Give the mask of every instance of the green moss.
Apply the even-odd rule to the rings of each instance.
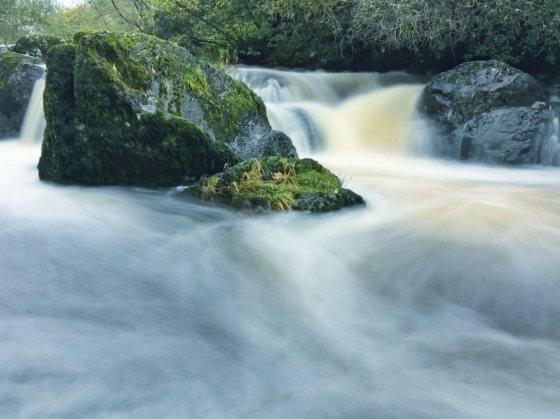
[[[262,100],[243,83],[236,80],[231,80],[227,89],[218,102],[212,101],[208,102],[208,119],[225,138],[231,138],[238,134],[242,131],[245,121],[252,119],[262,120],[267,121],[266,112],[266,108]]]
[[[130,98],[146,79],[136,78],[139,69],[128,63],[129,48],[123,45],[128,39],[116,39],[110,34],[83,35],[78,46],[68,44],[54,47],[49,54],[47,63],[49,68],[45,93],[45,109],[48,123],[39,168],[40,178],[59,182],[103,185],[116,184],[132,184],[148,186],[165,186],[179,184],[189,177],[197,178],[204,174],[216,172],[222,169],[227,162],[236,162],[235,158],[223,143],[210,139],[208,135],[195,125],[184,119],[159,112],[138,114]]]
[[[49,122],[46,127],[40,160],[38,166],[40,179],[56,180],[62,183],[70,183],[73,174],[81,171],[79,155],[83,153],[83,147],[76,134],[76,109],[74,93],[74,64],[76,53],[76,46],[68,44],[62,44],[52,48],[47,57],[47,65],[49,70],[46,75],[46,86],[43,99],[45,116]]]
[[[88,58],[96,66],[103,69],[106,74],[110,75],[113,81],[130,86],[135,89],[140,90],[146,89],[149,85],[151,77],[149,73],[153,68],[146,68],[142,66],[135,60],[131,56],[131,49],[138,42],[133,35],[117,35],[107,32],[98,32],[94,33],[84,33],[79,37],[78,52],[88,56]]]
[[[42,64],[40,60],[34,57],[30,57],[22,54],[9,51],[0,51],[0,89],[4,87],[10,77],[16,70],[17,66],[36,66]]]
[[[114,70],[114,80],[138,91],[146,90],[152,86],[158,86],[157,95],[168,94],[173,98],[170,102],[159,101],[157,105],[160,111],[185,117],[195,102],[204,113],[203,118],[211,129],[208,133],[227,143],[233,140],[236,136],[244,133],[251,121],[268,126],[265,104],[246,85],[233,79],[194,57],[190,53],[174,44],[143,34],[131,34],[117,35],[105,32],[83,33],[78,37],[79,49],[88,50],[93,60],[107,61],[105,65],[107,72]],[[162,91],[163,79],[168,87]]]
[[[208,88],[208,83],[205,75],[203,71],[199,68],[191,68],[186,71],[183,76],[183,82],[186,88],[191,92],[197,96],[200,97],[209,95]]]
[[[64,38],[56,36],[47,35],[29,34],[21,37],[17,40],[13,50],[15,52],[41,58],[45,58],[49,49],[56,45],[62,44],[68,42]]]
[[[73,36],[72,42],[77,45],[83,36],[87,35],[91,35],[99,32],[97,31],[88,29],[84,29],[86,30],[83,30],[76,32]]]
[[[222,173],[206,178],[202,183],[201,187],[193,189],[203,199],[228,205],[245,211],[274,211],[307,210],[317,212],[335,210],[346,206],[363,203],[362,198],[348,190],[343,188],[339,179],[333,174],[314,160],[308,159],[299,160],[294,158],[280,157],[275,156],[262,159],[252,159],[227,169]]]
[[[3,88],[9,78],[13,73],[18,65],[21,61],[21,55],[12,52],[6,51],[0,51],[0,89]]]
[[[192,56],[189,52],[175,44],[142,34],[115,34],[107,32],[84,33],[75,36],[76,45],[69,44],[52,48],[47,58],[48,74],[45,94],[47,106],[47,132],[44,149],[39,167],[41,179],[87,184],[133,184],[149,186],[177,185],[187,179],[220,171],[226,163],[232,165],[238,163],[238,158],[230,150],[228,143],[247,131],[252,124],[260,124],[270,129],[263,104],[249,88]]]

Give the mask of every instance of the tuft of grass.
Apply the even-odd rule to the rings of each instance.
[[[218,191],[218,186],[222,179],[217,176],[212,176],[203,180],[201,191],[201,197],[204,199],[211,200],[217,195]]]
[[[342,187],[340,180],[330,172],[312,160],[306,159],[300,160],[284,157],[271,157],[260,160],[252,159],[227,169],[223,173],[206,178],[202,183],[201,197],[208,200],[228,203],[237,208],[258,208],[276,211],[290,211],[296,207],[298,199],[314,194],[337,194]]]
[[[293,182],[293,177],[295,173],[293,167],[284,167],[284,171],[276,172],[268,179],[263,178],[264,172],[260,161],[256,159],[252,159],[249,163],[248,169],[244,170],[239,181],[230,183],[228,191],[234,203],[242,204],[246,202],[253,202],[268,209],[279,211],[289,211],[295,206],[296,200],[293,192],[286,187]]]

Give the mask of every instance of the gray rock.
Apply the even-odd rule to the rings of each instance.
[[[531,107],[534,103],[545,99],[545,92],[541,85],[531,76],[504,63],[494,60],[485,61],[467,62],[453,69],[435,76],[425,87],[421,101],[421,107],[427,115],[439,125],[445,133],[449,133],[458,128],[471,119],[498,108],[505,107]]]
[[[490,163],[507,164],[535,164],[540,163],[539,145],[544,138],[549,135],[554,113],[548,110],[540,110],[524,107],[497,109],[473,118],[462,127],[452,134],[459,150],[459,158],[463,160],[472,160]]]
[[[275,156],[298,157],[296,150],[292,143],[291,139],[285,134],[281,132],[273,130],[267,130],[265,133],[256,131],[249,135],[243,136],[239,136],[229,144],[231,149],[243,160],[254,158],[260,158],[268,156]]]
[[[531,76],[502,62],[491,60],[465,63],[449,71],[435,76],[425,88],[420,103],[421,110],[430,119],[440,138],[436,153],[445,157],[499,164],[537,164],[542,162],[539,146],[551,130],[553,114],[545,100],[546,96],[544,88]]]

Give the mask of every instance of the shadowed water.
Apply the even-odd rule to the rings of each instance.
[[[300,418],[335,419],[404,418],[557,418],[560,407],[560,169],[547,168],[508,169],[450,163],[391,153],[379,155],[373,146],[364,151],[326,152],[316,156],[366,198],[369,206],[326,215],[290,214],[250,217],[177,196],[172,190],[154,191],[130,188],[89,188],[41,183],[37,177],[38,146],[9,141],[0,143],[0,399],[0,418]]]
[[[560,199],[559,170],[517,172],[480,168],[442,181],[437,179],[456,168],[421,165],[403,174],[395,164],[373,170],[353,163],[352,186],[367,197],[370,207],[317,217],[298,214],[251,218],[174,197],[170,192],[112,188],[59,187],[38,182],[35,167],[39,149],[12,142],[0,144],[0,195],[0,276],[3,288],[0,298],[0,404],[5,418],[173,418],[182,417],[229,418],[263,417],[270,418],[431,418],[436,417],[555,418],[560,407],[558,392],[560,382],[559,299]]]

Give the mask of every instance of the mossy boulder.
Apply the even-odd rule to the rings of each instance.
[[[65,38],[49,35],[28,34],[19,38],[13,48],[13,51],[18,53],[25,54],[43,59],[45,58],[49,49],[56,45],[68,42]]]
[[[500,164],[509,164],[542,163],[542,155],[539,151],[551,129],[552,115],[544,101],[546,97],[545,89],[530,75],[499,61],[491,60],[464,63],[453,69],[435,76],[425,88],[420,103],[421,110],[433,123],[440,139],[437,153],[446,157]]]
[[[338,177],[312,159],[300,159],[274,156],[258,159],[251,159],[226,169],[222,172],[207,178],[197,185],[186,188],[186,194],[195,195],[203,199],[233,207],[248,212],[286,211],[290,210],[320,212],[334,211],[349,206],[364,204],[363,198],[352,191],[344,188]]]
[[[32,57],[8,51],[0,51],[0,138],[14,137],[18,135],[36,81],[44,75],[44,67],[39,59]]]
[[[51,48],[47,56],[47,75],[44,106],[47,125],[39,169],[40,178],[58,182],[103,185],[116,184],[150,186],[167,186],[181,184],[184,180],[220,171],[226,163],[232,165],[248,157],[263,157],[268,149],[259,142],[270,137],[271,130],[263,103],[247,86],[200,60],[176,44],[143,34],[114,34],[104,33],[82,33],[76,40],[77,44],[63,44]],[[285,151],[294,154],[291,142]],[[255,142],[260,147],[250,148]]]
[[[545,92],[542,86],[531,76],[505,63],[494,60],[464,63],[453,69],[436,75],[425,87],[421,101],[421,105],[426,114],[441,126],[445,131],[450,132],[477,116],[495,109],[505,107],[530,107],[534,102],[544,100]]]

